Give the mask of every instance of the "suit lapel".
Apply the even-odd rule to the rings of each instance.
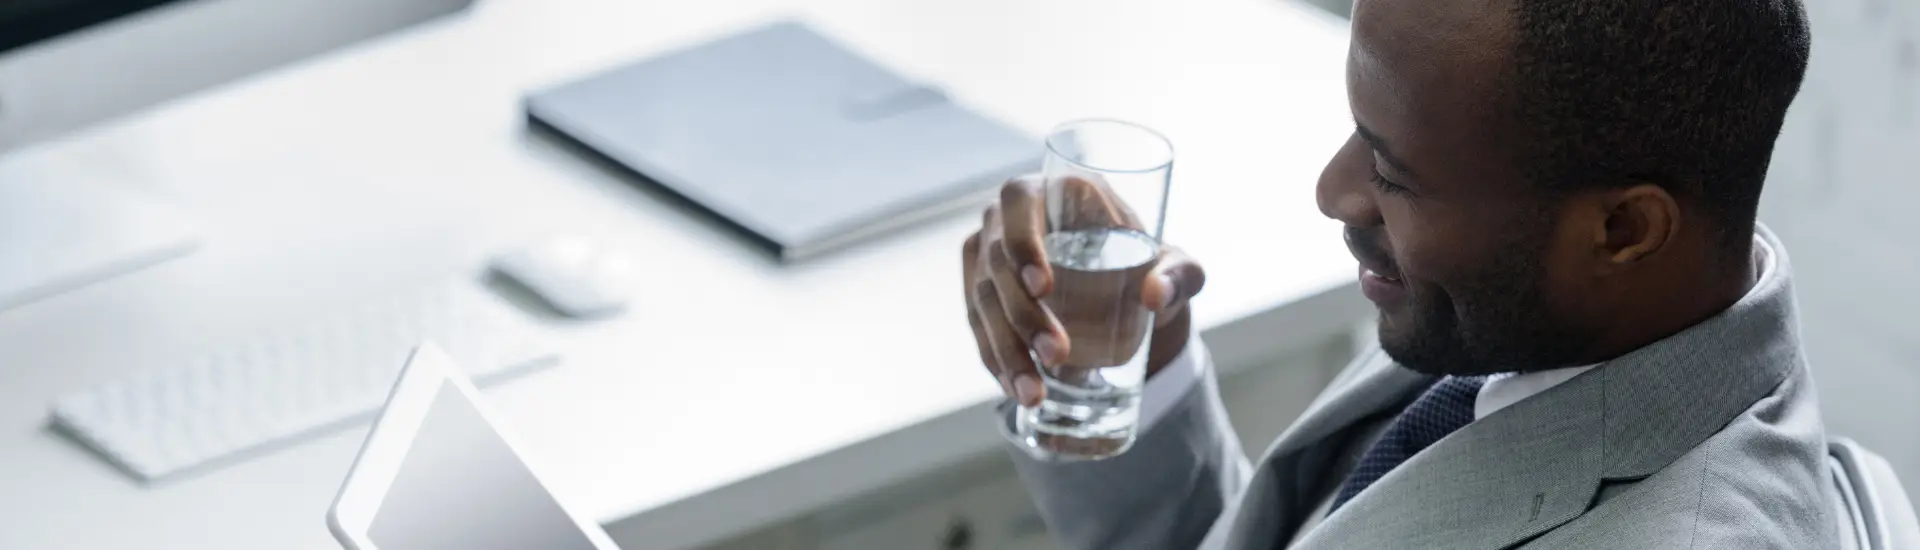
[[[1305,453],[1301,451],[1319,447],[1327,438],[1346,429],[1362,419],[1402,404],[1416,392],[1430,384],[1434,378],[1401,368],[1377,348],[1358,359],[1336,379],[1265,452],[1246,490],[1222,515],[1231,521],[1229,530],[1214,535],[1225,535],[1224,544],[1206,548],[1265,549],[1277,547],[1318,503],[1306,501],[1311,484],[1327,481],[1324,472],[1331,453]]]
[[[1408,460],[1333,513],[1303,540],[1302,547],[1405,548],[1504,548],[1531,538],[1579,516],[1592,501],[1604,468],[1604,380],[1593,371],[1466,426]]]
[[[1338,378],[1305,410],[1297,421],[1278,437],[1265,453],[1266,457],[1283,456],[1311,446],[1371,415],[1402,404],[1416,392],[1432,383],[1436,378],[1402,368],[1376,347],[1357,362],[1355,367]]]

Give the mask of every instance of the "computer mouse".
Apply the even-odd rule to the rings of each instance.
[[[602,317],[622,312],[633,297],[637,267],[631,257],[610,248],[596,239],[580,236],[565,236],[546,240],[499,256],[492,263],[493,270],[519,283],[561,313],[576,318]]]

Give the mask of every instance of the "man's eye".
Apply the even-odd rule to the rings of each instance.
[[[1387,180],[1378,170],[1373,170],[1371,182],[1384,193],[1397,195],[1406,194],[1410,191],[1405,187]]]

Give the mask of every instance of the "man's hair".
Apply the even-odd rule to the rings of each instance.
[[[1810,49],[1810,33],[1801,0],[1516,0],[1517,30],[1512,65],[1502,84],[1505,103],[1498,109],[1527,178],[1553,193],[1648,182],[1661,185],[1681,201],[1692,201],[1709,217],[1726,252],[1748,254],[1759,199],[1776,138],[1804,76]]]

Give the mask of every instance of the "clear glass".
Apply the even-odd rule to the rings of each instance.
[[[1173,160],[1172,146],[1161,134],[1139,125],[1115,120],[1084,120],[1062,124],[1047,136],[1043,175],[1046,186],[1048,232],[1044,242],[1054,279],[1052,291],[1041,300],[1068,332],[1068,359],[1056,365],[1041,365],[1046,397],[1037,407],[1022,407],[1014,424],[1030,455],[1052,461],[1096,460],[1119,455],[1134,443],[1154,314],[1142,304],[1141,288],[1157,258]]]

